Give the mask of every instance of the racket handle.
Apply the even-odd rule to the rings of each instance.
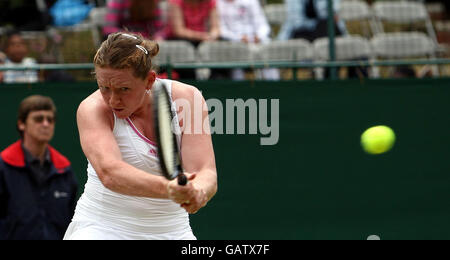
[[[180,173],[177,178],[178,180],[178,184],[182,186],[186,185],[187,183],[187,178],[185,174],[181,173]]]

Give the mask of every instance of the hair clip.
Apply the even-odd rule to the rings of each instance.
[[[148,55],[148,51],[142,46],[140,45],[136,45],[136,47],[143,51],[146,55]]]
[[[124,33],[120,34],[125,37],[130,38],[135,40],[139,39],[137,37],[129,34]]]

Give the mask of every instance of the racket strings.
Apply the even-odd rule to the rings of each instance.
[[[176,177],[177,173],[175,168],[177,157],[173,154],[177,151],[174,150],[174,144],[172,128],[172,113],[170,103],[166,94],[164,91],[160,91],[159,101],[158,106],[160,126],[160,139],[164,162],[166,166],[168,172],[172,178]]]

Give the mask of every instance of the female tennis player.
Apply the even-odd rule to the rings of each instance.
[[[152,67],[152,58],[157,55],[159,48],[156,43],[145,39],[141,36],[129,33],[116,33],[110,35],[101,45],[94,58],[95,72],[99,89],[81,103],[77,112],[77,121],[82,149],[88,160],[88,178],[84,192],[77,204],[75,214],[65,235],[65,239],[179,239],[196,239],[190,227],[188,213],[195,213],[213,197],[217,189],[217,178],[214,154],[209,128],[202,132],[185,131],[187,125],[192,124],[201,117],[202,122],[208,119],[208,109],[203,109],[200,115],[194,115],[194,108],[189,116],[176,118],[173,122],[174,131],[179,135],[183,167],[189,182],[184,186],[178,185],[177,179],[170,181],[162,177],[156,150],[154,125],[152,110],[152,86],[157,79]],[[196,88],[176,81],[164,80],[173,102],[179,100],[194,106],[194,99],[200,95],[202,104],[206,108],[204,99]],[[182,118],[191,118],[190,123]]]

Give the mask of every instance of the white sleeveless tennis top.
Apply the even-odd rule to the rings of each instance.
[[[84,192],[77,204],[76,210],[72,222],[81,221],[88,221],[117,230],[127,232],[147,234],[158,234],[191,232],[188,215],[186,211],[177,204],[171,200],[137,197],[120,194],[110,190],[103,185],[89,161],[87,170],[88,178]],[[161,175],[161,171],[159,161],[156,155],[157,151],[156,144],[140,133],[129,118],[124,119],[120,119],[113,115],[115,119],[113,133],[117,142],[122,155],[123,160],[133,166],[150,174]],[[177,120],[173,120],[176,132],[180,133],[180,127]],[[172,81],[166,80],[167,85],[171,97]],[[176,106],[172,101],[172,111],[176,117]],[[178,145],[180,145],[180,135],[177,136]]]

